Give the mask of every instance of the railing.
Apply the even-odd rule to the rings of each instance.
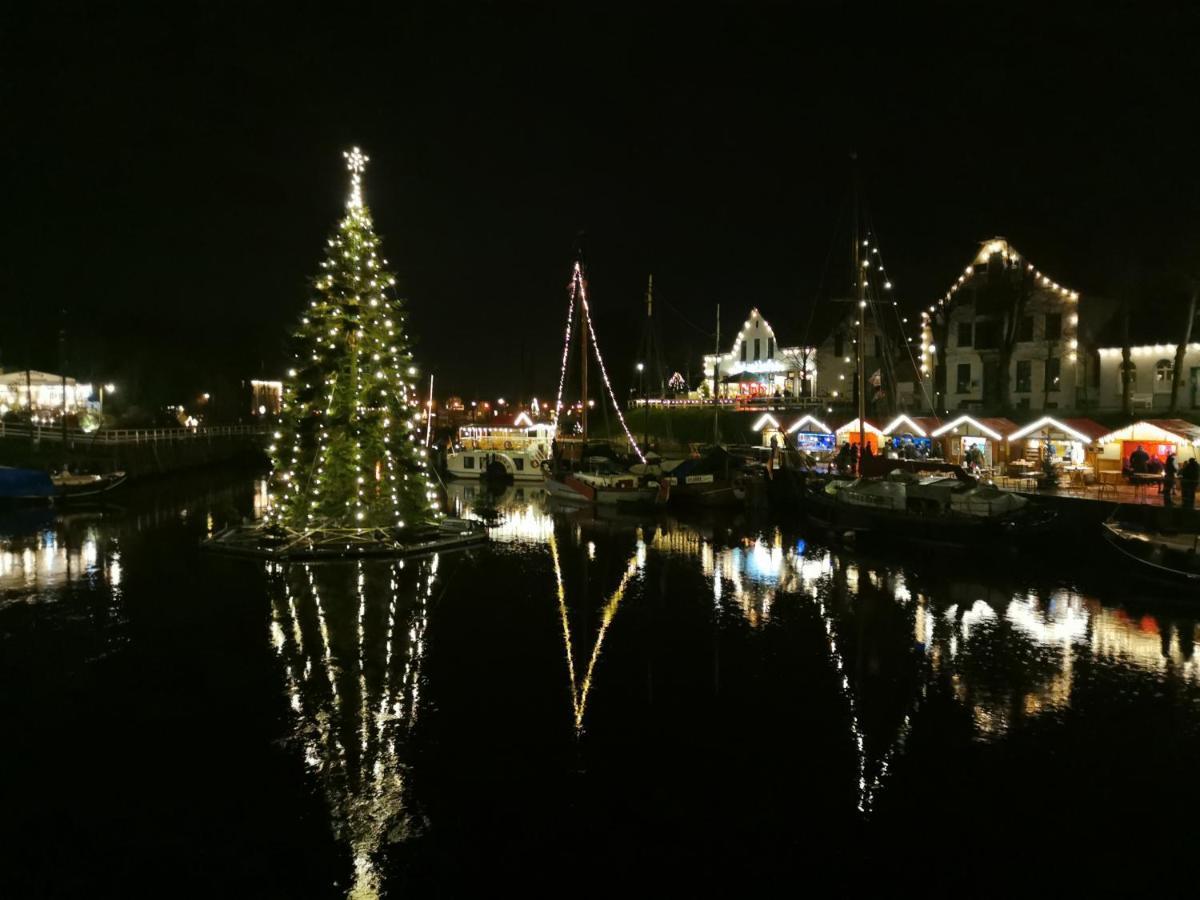
[[[190,428],[118,429],[101,429],[90,432],[74,429],[68,429],[65,436],[68,441],[97,444],[139,444],[161,442],[207,440],[215,438],[264,436],[269,433],[269,427],[258,425],[233,425]],[[0,438],[6,437],[27,438],[33,440],[62,441],[64,437],[61,427],[49,426],[7,425],[0,420]]]

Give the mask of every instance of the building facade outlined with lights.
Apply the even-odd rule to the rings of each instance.
[[[760,397],[786,400],[813,396],[816,389],[816,349],[811,347],[780,347],[774,330],[755,307],[749,314],[727,353],[705,355],[703,393],[723,399],[747,400]]]

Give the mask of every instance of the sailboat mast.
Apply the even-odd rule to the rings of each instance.
[[[588,331],[584,301],[584,294],[583,273],[581,268],[577,268],[577,275],[578,281],[576,287],[579,305],[581,348],[581,415],[582,437],[585,446],[588,436],[588,388],[587,381],[588,359]]]
[[[865,346],[866,282],[862,252],[863,243],[860,232],[858,174],[855,154],[851,156],[854,162],[853,181],[853,264],[857,288],[858,309],[857,332],[857,396],[859,435],[859,475],[863,474],[862,462],[865,448],[865,393],[866,389],[865,370]]]
[[[720,307],[718,302],[716,309],[716,324],[714,352],[715,356],[713,393],[714,403],[714,444],[720,444],[719,417],[719,408],[720,344]]]

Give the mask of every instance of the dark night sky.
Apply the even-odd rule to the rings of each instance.
[[[900,4],[884,15],[865,5],[660,5],[498,4],[392,5],[386,18],[349,4],[298,4],[272,12],[179,2],[170,17],[48,4],[8,4],[0,37],[6,192],[0,365],[54,367],[59,310],[68,310],[70,367],[84,376],[122,380],[158,400],[184,399],[221,381],[280,372],[284,332],[298,313],[345,192],[340,150],[356,142],[371,155],[366,196],[410,307],[421,359],[449,389],[490,397],[532,386],[545,395],[555,382],[572,248],[581,230],[602,346],[616,373],[631,370],[645,276],[652,270],[660,296],[708,331],[718,301],[730,330],[757,304],[787,341],[801,338],[849,185],[848,149],[858,148],[868,203],[900,299],[914,309],[926,305],[954,279],[981,239],[1003,233],[1054,278],[1086,293],[1112,295],[1137,287],[1150,310],[1169,305],[1177,274],[1198,267],[1197,18],[1187,7],[1088,4],[1050,14],[1041,8]],[[662,326],[680,369],[689,350],[695,365],[711,339],[663,307]],[[826,285],[848,280],[841,243]]]

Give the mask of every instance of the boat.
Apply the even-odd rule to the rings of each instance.
[[[739,505],[745,502],[750,483],[762,477],[763,468],[731,454],[721,446],[715,446],[708,449],[698,456],[684,460],[663,473],[662,479],[668,487],[667,498],[670,505],[711,507]]]
[[[57,489],[47,473],[40,470],[0,466],[0,501],[9,504],[47,504],[52,503],[57,493]]]
[[[1121,554],[1126,570],[1141,578],[1164,584],[1200,588],[1200,515],[1192,510],[1153,507],[1142,504],[1123,505],[1118,506],[1102,526],[1102,533],[1107,542]]]
[[[554,438],[554,426],[549,423],[535,423],[524,413],[510,426],[463,426],[459,430],[455,447],[446,454],[446,472],[454,478],[485,478],[489,480],[540,481],[543,476],[543,465],[550,457],[551,445]]]
[[[572,470],[564,469],[548,473],[545,479],[545,487],[551,497],[571,503],[608,505],[625,504],[649,505],[666,500],[665,484],[623,469],[607,457],[587,457],[580,468]]]
[[[646,505],[665,502],[667,486],[658,476],[646,473],[647,457],[628,428],[611,387],[595,337],[586,299],[586,286],[581,262],[577,260],[573,269],[558,395],[554,406],[555,416],[552,430],[551,461],[544,467],[546,488],[551,497],[574,504],[625,505]],[[632,455],[628,461],[620,461],[608,441],[588,443],[588,411],[593,404],[588,395],[588,349],[593,351],[600,366],[607,397],[628,441]],[[571,347],[573,323],[578,323],[580,379],[579,419],[574,428],[559,434],[559,426],[565,424],[561,416]],[[637,456],[641,471],[631,471],[632,456]]]
[[[1011,543],[1045,539],[1057,515],[1026,498],[972,478],[964,473],[952,475],[897,469],[882,477],[834,478],[809,484],[805,510],[810,520],[839,534],[876,535],[892,540],[965,546],[998,542]]]
[[[0,503],[11,505],[39,505],[93,497],[108,492],[126,481],[126,472],[117,472],[102,474],[74,474],[65,469],[62,473],[50,475],[41,470],[0,466]]]
[[[90,498],[113,490],[123,484],[127,478],[126,472],[121,471],[99,474],[77,474],[64,469],[61,473],[49,476],[56,490],[56,497],[61,500],[72,500]]]

